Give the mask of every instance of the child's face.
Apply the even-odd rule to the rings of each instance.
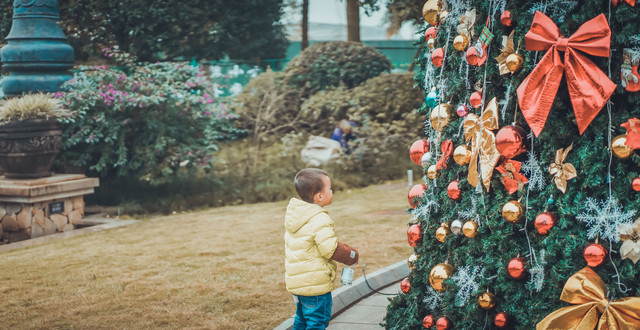
[[[327,176],[323,176],[322,181],[323,179],[323,187],[322,191],[318,193],[314,196],[315,202],[317,204],[321,206],[331,205],[333,197],[333,193],[331,187],[331,181],[329,177]]]

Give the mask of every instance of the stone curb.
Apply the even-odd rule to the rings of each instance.
[[[21,241],[2,245],[0,245],[0,252],[10,251],[16,249],[24,248],[41,244],[58,239],[78,236],[101,230],[125,226],[134,223],[139,222],[139,220],[120,220],[104,218],[86,218],[78,224],[92,224],[88,227],[76,229],[70,231],[57,233]]]
[[[357,302],[373,293],[364,280],[364,276],[353,281],[352,286],[343,286],[333,291],[332,292],[333,305],[332,306],[332,319],[339,314],[344,311]],[[403,279],[410,274],[410,270],[406,260],[403,260],[367,275],[367,281],[374,289],[378,290]],[[274,329],[277,330],[287,330],[292,329],[295,315],[294,314]]]

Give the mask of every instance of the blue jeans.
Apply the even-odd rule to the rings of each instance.
[[[331,317],[332,301],[331,291],[323,295],[313,296],[304,296],[294,295],[297,299],[296,308],[296,314],[293,327],[293,330],[318,329],[324,330],[328,326]]]

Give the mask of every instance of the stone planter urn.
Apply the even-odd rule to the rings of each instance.
[[[36,119],[14,120],[4,125],[0,126],[0,167],[5,171],[4,176],[9,179],[29,179],[52,176],[50,169],[54,161],[62,146],[62,131],[56,119],[52,118],[49,119]]]

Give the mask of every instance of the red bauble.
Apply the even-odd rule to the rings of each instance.
[[[426,184],[415,184],[411,189],[408,194],[408,200],[411,207],[413,208],[417,207],[420,203],[418,199],[422,196],[423,196],[427,188]]]
[[[414,224],[409,227],[407,231],[408,243],[413,247],[422,242],[423,237],[422,233],[422,229],[420,225],[418,224]]]
[[[601,245],[597,243],[593,243],[588,245],[583,252],[583,256],[589,267],[596,267],[600,265],[604,262],[607,252],[605,248]]]
[[[499,328],[503,328],[507,326],[508,326],[509,321],[509,317],[507,313],[505,312],[501,312],[497,314],[496,315],[494,319],[494,324]]]
[[[482,105],[482,93],[481,91],[477,91],[473,93],[472,93],[469,99],[469,102],[473,108],[480,108]]]
[[[459,200],[460,198],[461,192],[459,188],[459,180],[455,180],[451,182],[450,183],[447,188],[447,193],[450,198],[454,200]]]
[[[514,125],[509,125],[500,129],[496,135],[496,147],[499,153],[506,158],[510,159],[526,151],[525,144],[526,132],[521,127]]]
[[[469,108],[466,104],[462,104],[457,107],[456,112],[457,113],[459,117],[466,117],[469,113]]]
[[[507,270],[510,277],[516,280],[518,280],[522,279],[526,277],[526,274],[525,259],[521,257],[517,257],[510,260],[507,266]]]
[[[503,25],[507,27],[511,27],[512,26],[512,22],[511,15],[510,11],[506,10],[501,14],[500,20]]]
[[[425,30],[425,40],[427,41],[432,38],[435,38],[437,34],[438,30],[437,28],[432,26]]]
[[[552,227],[555,226],[556,222],[556,218],[555,214],[547,212],[543,212],[536,217],[534,224],[536,229],[538,233],[544,235],[548,234]]]
[[[640,191],[640,177],[637,177],[632,180],[632,186],[633,190],[637,192]]]
[[[413,143],[410,148],[410,157],[413,162],[418,165],[422,165],[421,164],[422,155],[430,150],[428,141],[423,139],[424,140],[418,140]]]
[[[411,288],[411,284],[408,278],[404,278],[401,283],[401,290],[402,292],[407,293],[409,292]]]
[[[484,55],[485,56],[479,57],[476,49],[475,46],[472,46],[467,49],[466,54],[466,59],[469,65],[476,66],[480,66],[484,64],[487,58],[487,55],[485,50]]]
[[[435,326],[435,317],[432,315],[428,315],[423,318],[423,327],[429,329],[427,328],[431,328],[434,324]]]
[[[431,59],[434,66],[438,67],[442,67],[444,58],[444,52],[443,48],[436,48],[438,49],[434,49],[431,55]]]
[[[438,319],[436,323],[436,329],[441,330],[448,330],[452,329],[452,322],[446,317],[442,317]]]

